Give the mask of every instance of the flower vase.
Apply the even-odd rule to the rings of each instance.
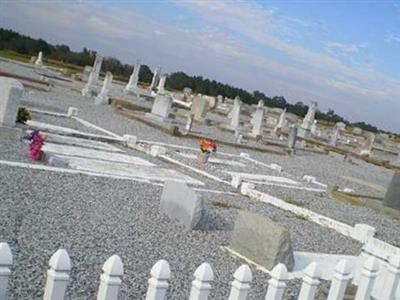
[[[200,154],[199,152],[198,158],[198,162],[203,164],[207,163],[209,158],[210,154],[209,152],[201,152]]]

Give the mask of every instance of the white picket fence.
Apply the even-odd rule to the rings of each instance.
[[[67,250],[59,249],[50,257],[46,284],[44,291],[44,300],[64,300],[70,276],[71,262]],[[103,265],[97,296],[97,300],[117,300],[124,270],[121,258],[117,255],[113,255]],[[163,300],[167,292],[171,275],[170,267],[167,261],[161,259],[151,268],[146,300]],[[203,263],[195,270],[190,293],[189,300],[207,300],[212,289],[213,271],[209,263]],[[370,257],[364,263],[360,274],[358,288],[355,300],[370,300],[372,288],[379,272],[379,265],[376,258]],[[347,284],[352,279],[350,265],[346,260],[341,260],[335,268],[327,300],[343,300],[344,295]],[[228,300],[246,300],[251,287],[252,273],[248,265],[244,264],[235,271]],[[271,271],[271,278],[268,282],[268,288],[266,292],[265,300],[281,300],[287,284],[288,272],[284,264],[279,264]],[[400,256],[393,256],[389,260],[385,286],[380,293],[378,300],[393,300],[400,277]],[[305,270],[302,284],[298,300],[313,300],[317,291],[320,282],[319,277],[320,272],[317,264],[313,262]],[[11,250],[7,243],[0,243],[0,300],[6,300],[8,283],[11,272],[10,268],[13,260]]]

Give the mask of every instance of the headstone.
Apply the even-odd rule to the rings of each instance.
[[[388,188],[384,199],[384,205],[395,209],[400,210],[400,174],[399,172],[395,172]]]
[[[373,152],[372,151],[375,141],[376,136],[374,133],[370,132],[365,132],[366,139],[362,149],[361,152],[362,155],[369,155]]]
[[[92,71],[90,73],[87,84],[85,86],[82,91],[82,95],[85,96],[94,96],[96,93],[96,89],[99,76],[103,59],[102,55],[97,55],[94,64]]]
[[[200,94],[199,94],[193,98],[192,103],[191,109],[191,113],[194,117],[195,120],[199,121],[203,121],[206,116],[207,112],[208,104],[206,99]]]
[[[192,127],[193,121],[194,118],[192,114],[190,113],[187,118],[187,121],[185,125],[185,132],[188,133],[190,132]]]
[[[310,132],[312,135],[316,135],[317,129],[317,120],[314,120],[314,121],[311,127]]]
[[[104,80],[102,88],[100,94],[96,97],[95,102],[97,104],[108,104],[109,102],[109,98],[108,94],[110,90],[113,78],[113,76],[111,72],[107,72]]]
[[[24,89],[23,85],[18,81],[14,79],[5,77],[0,77],[0,126],[14,127],[17,118],[18,112],[21,99],[22,95],[23,95]]]
[[[208,109],[212,110],[215,109],[217,105],[216,98],[212,96],[203,96],[206,100],[208,105]]]
[[[285,108],[280,115],[278,122],[275,128],[274,127],[274,132],[276,133],[280,131],[286,124],[286,108]]]
[[[41,50],[38,54],[38,56],[35,62],[35,66],[40,67],[44,66],[43,65],[43,54]]]
[[[295,152],[295,146],[297,138],[297,127],[293,125],[292,125],[289,130],[288,139],[288,147],[291,151],[293,155]]]
[[[166,75],[161,75],[158,86],[157,87],[157,93],[160,94],[165,94],[165,85],[167,77]]]
[[[339,122],[337,123],[336,123],[333,129],[333,133],[331,137],[330,144],[333,146],[337,146],[337,141],[340,135],[340,132],[344,130],[346,126],[344,123],[340,122]]]
[[[317,103],[315,102],[311,102],[311,104],[305,117],[304,118],[299,131],[298,134],[299,136],[304,138],[309,136],[311,132],[311,128],[314,122],[316,110],[317,110]]]
[[[160,207],[160,212],[166,215],[172,219],[178,220],[181,223],[188,229],[201,229],[205,224],[207,216],[207,208],[204,202],[197,197],[196,193],[183,182],[167,181],[164,186],[161,198]]]
[[[163,95],[157,94],[154,101],[152,108],[151,114],[155,116],[161,120],[162,121],[166,120],[168,118],[170,109],[172,105],[173,99],[168,95]]]
[[[182,100],[186,102],[188,102],[191,98],[192,93],[192,89],[188,87],[185,87],[183,90],[183,96]]]
[[[251,121],[250,121],[253,126],[252,130],[252,134],[255,136],[259,136],[262,135],[262,131],[264,115],[265,112],[264,107],[264,101],[262,100],[261,99],[258,103],[256,110],[253,114],[252,117]]]
[[[81,79],[83,81],[88,81],[90,74],[93,69],[93,67],[91,66],[85,66],[83,70],[82,76]]]
[[[161,72],[161,67],[157,67],[154,72],[152,80],[150,86],[150,90],[152,90],[156,89],[157,85],[159,81],[159,77]]]
[[[358,127],[354,127],[352,131],[353,134],[360,135],[364,132],[363,131],[362,129]]]
[[[15,140],[20,138],[22,134],[22,129],[14,127],[16,122],[18,113],[19,107],[24,90],[23,85],[18,81],[14,79],[5,77],[0,77],[0,138],[3,139],[3,138]]]
[[[245,211],[240,211],[236,220],[230,245],[231,249],[271,271],[277,264],[284,263],[289,271],[293,270],[294,264],[294,256],[289,231],[284,227],[266,217],[253,213]]]
[[[235,130],[239,128],[240,126],[240,116],[241,106],[241,102],[239,97],[236,97],[234,100],[233,108],[232,109],[228,116],[231,120],[230,125],[231,128]]]
[[[132,73],[129,79],[129,81],[124,90],[126,92],[131,92],[136,93],[137,89],[138,86],[137,86],[139,78],[140,66],[141,68],[140,62],[141,61],[137,60]]]

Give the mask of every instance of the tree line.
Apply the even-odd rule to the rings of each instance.
[[[263,100],[266,106],[271,107],[286,108],[288,112],[304,117],[309,107],[301,101],[294,104],[289,103],[283,96],[278,96],[270,97],[259,91],[250,92],[240,88],[198,76],[192,76],[188,75],[183,72],[176,72],[169,75],[166,82],[166,89],[181,90],[186,87],[191,88],[194,93],[199,93],[214,96],[222,95],[223,97],[234,98],[238,95],[242,101],[249,104],[256,104],[259,100]],[[42,51],[45,59],[51,59],[80,66],[93,65],[96,55],[95,51],[84,48],[80,51],[73,51],[66,45],[52,45],[41,39],[35,39],[18,33],[12,30],[0,28],[0,50],[10,50],[22,54],[32,56],[36,56],[39,51]],[[116,78],[127,81],[132,72],[134,67],[131,65],[121,63],[117,58],[109,57],[105,57],[103,61],[102,68],[102,72],[111,71]],[[337,114],[331,108],[326,112],[322,112],[318,110],[316,114],[316,119],[331,123],[341,122],[374,132],[379,132],[378,128],[370,124],[363,122],[352,123]],[[146,65],[142,65],[139,75],[139,81],[148,84],[151,82],[153,74],[150,68]]]

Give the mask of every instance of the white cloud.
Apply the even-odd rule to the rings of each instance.
[[[338,57],[343,56],[347,57],[351,55],[353,55],[359,53],[361,49],[364,49],[368,46],[364,43],[360,44],[346,44],[335,42],[330,42],[326,45],[325,49],[327,52],[333,55]]]
[[[317,100],[332,107],[334,102],[343,107],[350,107],[348,99],[355,101],[353,107],[365,103],[381,103],[400,98],[400,80],[376,71],[370,66],[349,67],[341,59],[347,55],[357,55],[367,45],[357,44],[328,43],[327,46],[337,55],[333,57],[322,50],[318,52],[307,48],[299,43],[287,42],[284,37],[300,35],[309,30],[315,31],[319,27],[311,22],[284,16],[277,10],[254,2],[221,1],[180,1],[175,3],[189,9],[202,19],[198,26],[186,27],[147,16],[131,9],[124,9],[121,5],[100,10],[94,2],[71,3],[49,2],[38,2],[33,5],[21,2],[8,3],[0,12],[0,24],[13,16],[20,25],[26,22],[24,33],[42,37],[53,42],[78,45],[79,49],[83,46],[105,52],[132,63],[139,58],[146,64],[153,66],[161,65],[165,72],[183,70],[190,73],[199,74],[246,88],[261,90],[272,96],[277,94],[282,95],[293,101],[304,101]],[[276,59],[271,53],[271,49],[284,58]],[[182,13],[178,11],[177,18],[181,19]]]
[[[400,33],[389,33],[385,35],[384,41],[388,43],[400,43]]]

